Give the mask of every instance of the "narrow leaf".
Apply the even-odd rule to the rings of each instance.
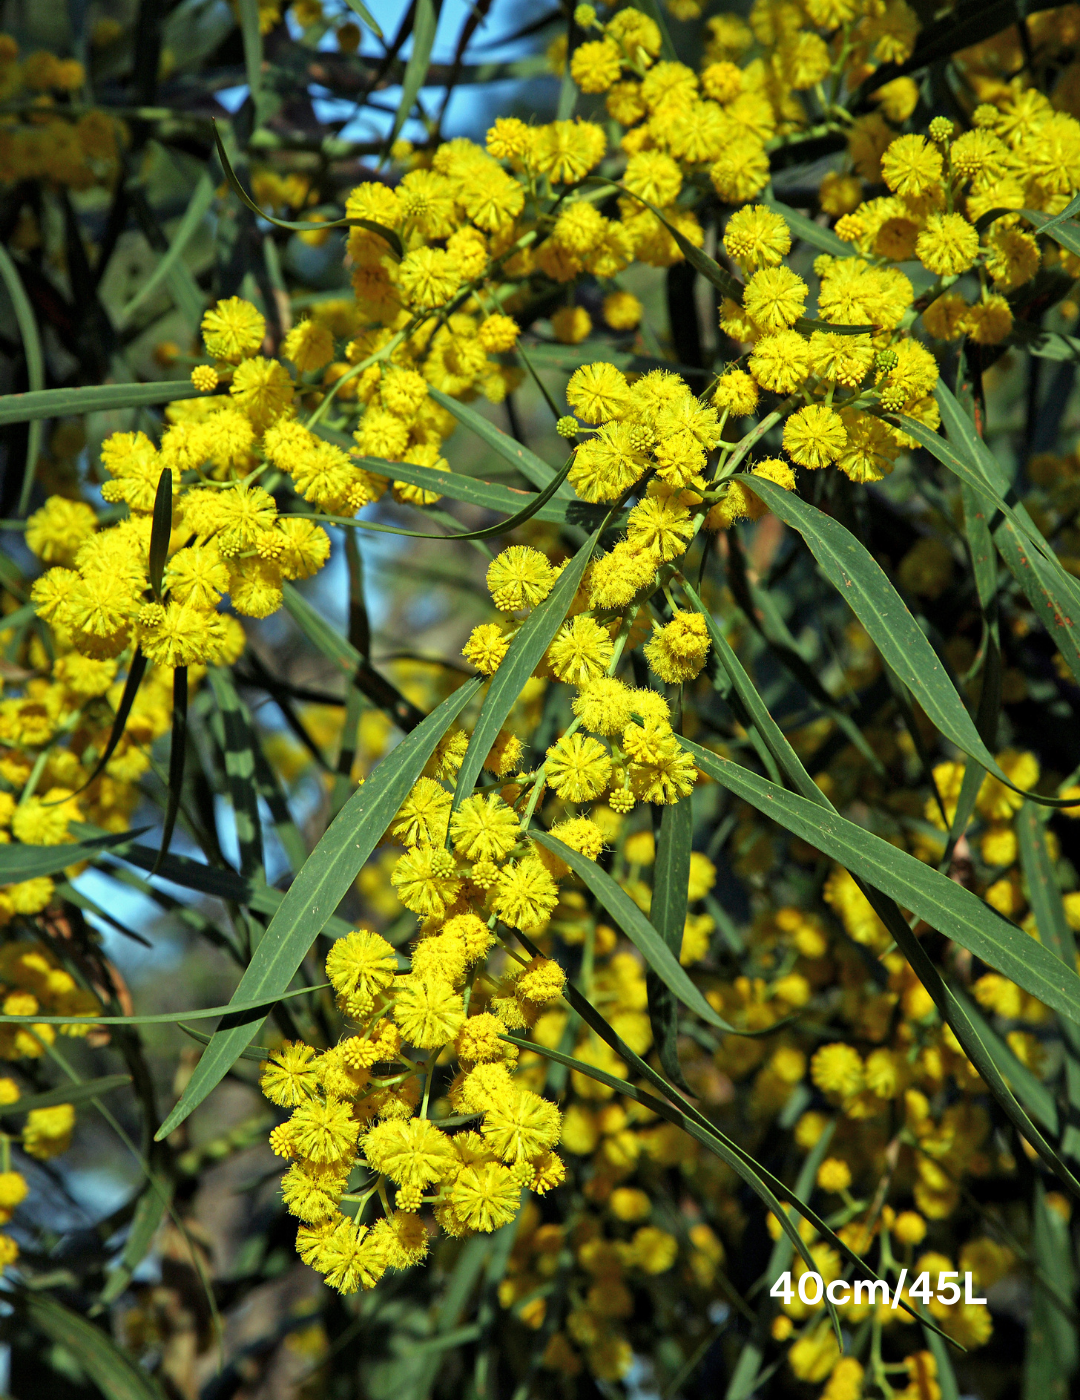
[[[855,250],[850,243],[846,243],[832,230],[821,225],[780,201],[766,197],[765,204],[783,217],[794,235],[798,238],[823,252],[839,257],[848,258],[854,256]]]
[[[149,550],[148,573],[151,588],[157,601],[161,602],[163,577],[172,529],[173,487],[172,469],[166,468],[161,471],[155,494]]]
[[[999,778],[1009,781],[979,735],[973,721],[928,640],[882,570],[863,545],[837,521],[772,482],[753,477],[753,486],[779,518],[800,532],[824,573],[863,625],[888,665],[904,682],[937,729]]]
[[[532,519],[556,494],[566,479],[573,461],[572,456],[544,489],[533,497],[531,502],[522,508],[511,518],[474,531],[445,532],[437,533],[412,531],[356,518],[348,518],[318,513],[299,517],[320,520],[346,527],[357,527],[416,538],[455,541],[473,541],[499,537],[508,533]]]
[[[911,911],[1063,1015],[1080,1022],[1080,977],[1052,954],[962,886],[874,834],[800,796],[793,794],[686,739],[682,745],[692,753],[700,769],[745,801]]]
[[[7,1117],[61,1104],[76,1104],[85,1102],[131,1083],[131,1076],[127,1074],[114,1074],[83,1082],[66,1084],[53,1089],[25,1096],[0,1108],[0,1116]],[[97,1018],[83,1018],[96,1021]]]
[[[653,869],[653,889],[648,920],[675,961],[679,961],[688,907],[688,893],[693,826],[692,797],[688,796],[663,807]],[[668,1077],[686,1093],[692,1092],[683,1075],[678,1056],[678,1010],[675,993],[651,967],[647,979],[649,1017],[661,1064]]]
[[[173,679],[173,702],[167,803],[163,827],[163,832],[159,855],[151,874],[157,874],[168,851],[181,802],[187,737],[188,681],[187,666],[174,668]]]
[[[434,0],[417,0],[412,37],[412,50],[406,66],[402,84],[402,94],[392,128],[385,144],[388,150],[396,140],[409,116],[427,75],[437,28],[438,18]]]
[[[45,378],[44,356],[35,313],[27,295],[17,268],[6,248],[0,245],[0,273],[12,304],[22,343],[27,372],[28,385],[31,392],[44,392]],[[27,449],[17,509],[18,516],[24,516],[28,508],[41,442],[41,428],[32,423],[27,440]]]
[[[414,730],[380,764],[339,813],[291,885],[260,942],[233,998],[237,1004],[257,997],[276,998],[287,988],[308,950],[354,881],[446,730],[478,692],[479,682],[473,679],[460,687]],[[155,1136],[162,1140],[200,1104],[224,1076],[266,1016],[233,1018],[216,1032],[179,1101]]]
[[[1076,681],[1080,685],[1080,614],[1060,600],[1057,573],[1029,543],[1011,521],[1005,520],[995,529],[993,538],[1001,557],[1038,615]]]
[[[180,380],[151,383],[110,384],[78,388],[35,391],[29,393],[0,396],[0,425],[65,417],[80,417],[92,413],[116,409],[133,409],[158,405],[201,396],[200,392],[190,382]]]
[[[265,113],[265,99],[263,87],[263,45],[258,0],[237,0],[246,74],[250,98],[255,112],[255,128],[261,126]]]
[[[276,218],[270,215],[257,204],[243,188],[230,162],[216,124],[216,120],[212,119],[218,157],[228,184],[245,205],[262,219],[276,227],[298,232],[311,231],[323,231],[346,227],[362,227],[382,238],[399,259],[404,253],[400,238],[392,229],[365,218],[347,217],[335,220],[317,221],[289,221]]]
[[[1048,236],[1071,253],[1080,255],[1080,227],[1073,218],[1080,209],[1080,196],[1075,196],[1061,213],[1053,217],[1040,212],[1026,209],[1019,211],[1022,217],[1032,223],[1039,234]]]
[[[20,1302],[28,1320],[33,1326],[75,1357],[80,1367],[108,1400],[164,1400],[163,1392],[156,1379],[118,1346],[106,1332],[64,1305],[50,1292],[25,1290],[21,1294]]]
[[[553,468],[521,444],[498,429],[480,413],[439,390],[429,386],[429,396],[471,430],[506,461],[517,469],[540,490],[548,485],[556,474]],[[576,499],[572,488],[564,482],[557,493],[569,499]]]
[[[255,783],[255,739],[248,714],[234,687],[230,671],[225,667],[213,666],[209,669],[209,680],[222,720],[224,765],[231,798],[240,858],[240,869],[243,876],[258,881],[262,880],[264,862],[257,789]]]
[[[94,857],[111,848],[128,844],[139,832],[108,833],[75,843],[40,846],[13,842],[0,845],[0,884],[8,884],[51,875]]]
[[[383,32],[373,16],[361,0],[345,0],[346,4],[357,16],[381,41],[384,37]]]

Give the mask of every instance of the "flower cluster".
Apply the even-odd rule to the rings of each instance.
[[[20,59],[19,43],[11,34],[0,34],[0,92],[8,112],[0,126],[0,182],[43,181],[81,191],[100,185],[112,186],[119,172],[121,152],[128,136],[124,124],[98,107],[87,110],[77,117],[67,115],[64,109],[70,96],[82,89],[87,78],[82,64],[75,59],[61,59],[48,50],[37,50]]]

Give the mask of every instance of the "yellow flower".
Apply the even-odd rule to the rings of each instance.
[[[244,357],[256,354],[266,337],[266,319],[250,302],[234,296],[218,302],[203,315],[202,329],[207,355],[237,364]]]
[[[810,469],[824,468],[840,456],[847,443],[847,434],[843,421],[837,412],[824,404],[812,404],[791,415],[785,423],[783,435],[783,446],[795,462]]]

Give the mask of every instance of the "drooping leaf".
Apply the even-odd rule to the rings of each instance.
[[[0,845],[0,884],[13,883],[52,875],[71,866],[90,860],[105,851],[128,843],[146,827],[139,832],[107,833],[74,843],[40,846],[13,842]]]
[[[1059,1116],[1053,1094],[1034,1073],[1018,1059],[1008,1045],[989,1024],[975,1004],[960,990],[954,987],[952,991],[953,996],[961,1005],[979,1037],[1018,1099],[1032,1119],[1038,1123],[1049,1133],[1056,1136],[1059,1130]]]
[[[222,721],[224,764],[232,805],[240,858],[241,875],[256,881],[262,880],[264,861],[255,773],[255,750],[257,743],[246,708],[237,693],[229,669],[213,665],[209,670],[209,679]]]
[[[1003,520],[994,531],[994,541],[1003,560],[1042,622],[1077,683],[1080,684],[1080,613],[1062,603],[1056,571],[1052,570],[1040,553],[1035,550],[1010,520]]]
[[[1080,1023],[1080,978],[1056,957],[966,889],[876,835],[798,795],[789,792],[689,740],[680,741],[693,755],[700,769],[743,800],[921,918],[1060,1013]]]
[[[429,386],[429,396],[472,431],[508,463],[516,468],[540,490],[548,485],[556,474],[555,470],[534,453],[500,430],[476,410],[439,390]],[[572,487],[563,482],[556,494],[567,499],[576,499]]]
[[[1074,1323],[1066,1316],[1037,1275],[1033,1281],[1031,1315],[1026,1341],[1024,1363],[1023,1400],[1066,1400],[1070,1393],[1070,1381],[1078,1366],[1077,1332]],[[1037,1179],[1034,1184],[1032,1245],[1040,1272],[1055,1283],[1066,1296],[1071,1298],[1075,1285],[1075,1264],[1068,1223],[1047,1203],[1045,1188]]]
[[[1050,1143],[1045,1140],[1002,1076],[1001,1058],[980,1034],[981,1019],[971,1016],[969,1006],[948,987],[910,929],[892,895],[845,859],[845,864],[913,968],[1011,1122],[1069,1187],[1074,1185],[1073,1176]],[[764,704],[739,661],[694,590],[684,583],[683,588],[696,608],[704,615],[713,645],[745,705],[746,712],[784,772],[811,808],[815,807],[842,822],[828,797],[819,789]],[[969,764],[970,772],[982,774],[977,765]],[[1027,1087],[1022,1077],[1013,1087]],[[961,804],[967,795],[962,788]]]
[[[265,101],[263,77],[263,44],[259,10],[257,0],[237,0],[246,75],[249,93],[255,112],[255,126],[261,125],[265,115]]]
[[[887,663],[910,690],[936,728],[995,775],[1008,781],[980,736],[971,717],[930,644],[879,565],[861,543],[837,521],[772,482],[753,477],[753,487],[780,519],[800,532],[826,576],[858,618]]]
[[[385,757],[340,812],[305,863],[282,900],[232,998],[237,1004],[263,996],[271,1001],[285,992],[310,946],[330,918],[378,842],[446,730],[478,692],[479,682],[472,679],[461,686]],[[200,1104],[223,1077],[266,1017],[240,1014],[227,1017],[200,1060],[180,1100],[155,1136],[162,1140]]]
[[[0,1117],[22,1115],[38,1109],[69,1103],[73,1105],[83,1103],[131,1083],[131,1076],[127,1074],[114,1074],[83,1082],[66,1084],[53,1089],[23,1096],[14,1102],[0,1106]]]
[[[776,199],[766,198],[764,202],[772,209],[783,217],[793,234],[799,239],[824,252],[836,257],[850,258],[856,253],[852,244],[846,243],[834,232]]]
[[[653,869],[653,888],[648,920],[675,961],[679,961],[688,907],[688,893],[693,827],[692,798],[688,796],[663,807]],[[661,1064],[669,1078],[685,1092],[692,1092],[683,1075],[678,1056],[678,1007],[675,993],[651,965],[647,980],[648,1008],[653,1034]]]
[[[152,515],[152,524],[148,555],[148,575],[151,589],[157,602],[161,602],[163,577],[172,529],[173,489],[173,476],[170,468],[162,469],[156,489]]]
[[[55,389],[0,396],[0,426],[11,423],[30,422],[54,418],[81,417],[88,414],[117,409],[138,409],[201,396],[199,391],[188,381],[167,381],[153,383],[109,384],[78,388]]]
[[[168,778],[168,791],[162,838],[158,859],[151,874],[158,873],[162,862],[168,852],[182,797],[187,740],[188,687],[188,672],[186,666],[177,666],[173,674],[172,721]]]
[[[401,480],[447,497],[511,516],[516,515],[536,501],[529,493],[461,473],[446,471],[400,462],[391,463],[378,458],[355,457],[355,463],[369,472],[395,480]],[[578,500],[571,490],[569,496],[564,493],[565,483],[560,483],[554,498],[535,510],[535,519],[560,524],[573,523],[592,530],[607,515],[603,508]],[[352,443],[346,435],[319,424],[312,430],[319,436],[348,451]],[[521,447],[483,419],[479,419],[512,450]],[[541,486],[550,485],[555,474],[540,459],[536,458],[550,475]],[[505,456],[501,441],[495,449]],[[514,465],[523,470],[520,461],[514,459]],[[613,519],[613,526],[621,522]]]
[[[551,481],[511,518],[477,530],[437,533],[414,531],[365,520],[320,514],[312,514],[306,517],[348,527],[361,528],[415,538],[465,542],[495,538],[506,534],[526,523],[537,515],[558,492],[568,475],[572,462],[572,457]]]
[[[384,37],[383,31],[366,6],[359,0],[345,0],[346,4],[357,16],[381,41]]]
[[[229,1004],[200,1009],[135,1015],[51,1015],[36,1013],[25,1015],[0,1014],[0,1024],[24,1025],[41,1023],[52,1025],[129,1025],[133,1026],[178,1024],[183,1021],[212,1019],[229,1014],[261,1010],[265,1014],[277,1003],[325,989],[329,984],[322,983],[315,987],[305,987],[243,1002],[232,1000]],[[54,1098],[53,1102],[66,1102],[61,1090],[56,1092],[62,1096]]]
[[[388,151],[397,138],[409,117],[427,75],[438,23],[438,11],[434,0],[417,0],[412,33],[413,46],[403,77],[401,99],[386,144]]]
[[[511,641],[508,651],[491,681],[456,781],[453,810],[470,794],[497,737],[519,696],[526,681],[532,674],[564,620],[600,536],[597,530],[564,567],[550,594],[532,612]]]
[[[357,217],[346,217],[341,219],[320,221],[291,221],[279,219],[269,214],[258,205],[244,189],[235,173],[224,146],[216,121],[212,120],[218,157],[228,184],[244,205],[261,218],[274,226],[295,232],[316,231],[320,232],[343,227],[362,227],[383,239],[399,259],[403,253],[401,241],[395,231],[374,221]]]
[[[150,1251],[161,1223],[171,1203],[172,1184],[155,1176],[148,1181],[139,1198],[124,1247],[119,1259],[107,1270],[105,1283],[96,1306],[106,1308],[120,1298],[130,1284],[136,1270]]]
[[[164,1394],[156,1379],[116,1344],[108,1333],[61,1303],[52,1293],[39,1290],[22,1290],[19,1295],[19,1305],[32,1325],[75,1357],[80,1367],[108,1400],[164,1400]]]
[[[399,727],[407,731],[414,729],[424,718],[423,713],[383,676],[322,616],[292,584],[286,583],[284,587],[285,608],[312,644],[346,674],[352,684],[380,708],[384,709]]]
[[[40,393],[44,392],[45,378],[44,356],[36,317],[16,266],[6,248],[0,245],[0,274],[12,304],[23,348],[29,391]],[[41,444],[42,430],[37,420],[12,419],[6,421],[31,421],[27,439],[27,448],[17,509],[20,517],[25,515],[28,507]],[[5,400],[0,399],[0,411]]]
[[[550,833],[533,830],[532,835],[534,840],[560,857],[582,881],[631,942],[638,948],[648,965],[679,1000],[709,1024],[730,1032],[742,1034],[715,1012],[680,964],[676,955],[631,898],[602,867],[568,846]]]

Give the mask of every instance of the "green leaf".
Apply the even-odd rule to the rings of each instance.
[[[397,234],[391,229],[368,219],[348,217],[336,220],[316,221],[286,221],[272,216],[259,206],[244,189],[235,173],[227,154],[215,119],[211,119],[215,137],[217,152],[227,182],[246,207],[273,226],[295,232],[314,231],[323,231],[346,227],[362,227],[382,238],[399,259],[403,254],[403,247]]]
[[[1075,221],[1074,217],[1080,209],[1080,196],[1075,196],[1061,213],[1052,217],[1040,212],[1026,209],[1019,211],[1022,217],[1032,223],[1039,234],[1048,236],[1068,251],[1075,254],[1080,254],[1080,226]]]
[[[106,746],[85,783],[73,795],[77,796],[88,788],[104,770],[123,736],[129,716],[146,670],[147,661],[137,645],[128,666],[128,671],[119,705],[116,711]]]
[[[810,776],[771,714],[715,620],[695,590],[684,580],[681,587],[694,607],[704,618],[714,651],[748,717],[781,771],[785,773],[804,797],[822,806],[830,805]]]
[[[78,1104],[106,1094],[115,1089],[128,1085],[132,1082],[130,1074],[113,1074],[92,1080],[62,1085],[57,1088],[21,1097],[16,1102],[0,1106],[0,1118],[28,1113],[37,1109],[63,1104]]]
[[[906,685],[936,728],[965,752],[1004,781],[1009,781],[980,737],[972,719],[925,636],[884,572],[865,548],[843,525],[772,482],[753,476],[746,480],[779,518],[799,532],[827,577],[860,621],[888,665]]]
[[[147,279],[141,284],[132,298],[116,315],[115,322],[118,330],[129,324],[134,312],[154,294],[162,283],[168,280],[173,270],[179,267],[184,252],[212,205],[216,194],[215,184],[208,173],[204,172],[197,184],[183,216],[172,237],[169,247]]]
[[[268,1046],[247,1045],[238,1058],[257,1063],[261,1063],[267,1059],[272,1052]],[[190,1038],[205,1047],[209,1045],[212,1039],[211,1035],[205,1034],[194,1029],[182,1021],[177,1021],[176,1026]]]
[[[1077,1335],[1075,1327],[1061,1310],[1037,1274],[1033,1281],[1030,1319],[1025,1349],[1023,1400],[1066,1400],[1070,1393],[1070,1378],[1076,1373],[1078,1362]],[[1075,1287],[1075,1266],[1069,1226],[1059,1213],[1048,1206],[1043,1182],[1036,1180],[1034,1185],[1032,1242],[1036,1261],[1042,1274],[1056,1283],[1069,1298]]]
[[[30,1324],[73,1355],[80,1367],[108,1400],[164,1400],[163,1392],[156,1379],[118,1346],[106,1332],[68,1308],[49,1292],[21,1290],[20,1303]]]
[[[229,669],[213,665],[209,670],[209,679],[222,721],[224,765],[232,804],[240,857],[240,868],[243,876],[258,882],[262,880],[264,863],[257,787],[255,781],[255,755],[256,741],[247,710],[237,693]]]
[[[1044,1139],[1011,1092],[1000,1071],[1001,1057],[980,1038],[980,1030],[987,1030],[980,1017],[974,1026],[969,1007],[948,988],[904,919],[893,898],[883,892],[880,886],[865,883],[866,877],[845,861],[864,893],[936,1003],[940,1011],[1010,1120],[1070,1189],[1075,1185],[1073,1176],[1051,1145]],[[828,798],[818,788],[767,709],[730,647],[693,589],[684,583],[683,589],[704,617],[721,664],[726,668],[750,718],[779,765],[809,803],[842,822]],[[982,775],[977,765],[969,764],[970,773]],[[1022,1076],[1016,1083],[1028,1087]],[[1010,1062],[1016,1059],[1007,1051]],[[1026,1069],[1023,1074],[1034,1080]],[[965,789],[969,781],[965,772]]]
[[[23,348],[30,392],[44,393],[45,380],[44,356],[36,317],[17,268],[6,248],[0,245],[0,273],[12,304]],[[31,421],[27,442],[27,449],[17,509],[19,517],[25,516],[28,507],[41,444],[42,430],[33,420],[14,419],[8,421]],[[0,412],[5,401],[0,398]]]
[[[466,681],[388,755],[342,809],[303,866],[281,902],[233,996],[236,1004],[263,996],[272,1001],[286,990],[312,943],[344,897],[427,762],[439,740],[480,688],[477,680]],[[199,1105],[225,1075],[266,1016],[245,1017],[227,1017],[200,1060],[180,1100],[155,1136],[161,1141]]]
[[[688,263],[725,296],[741,305],[745,288],[735,277],[701,249],[697,247],[679,230],[667,220],[660,209],[642,196],[632,192],[619,182],[603,176],[589,176],[582,183],[609,186],[648,209],[669,233]]]
[[[259,1010],[267,1012],[278,1002],[324,990],[329,984],[323,984],[286,991],[244,1002],[237,1002],[235,998],[228,1004],[199,1009],[126,1016],[70,1015],[65,1016],[40,1014],[22,1015],[0,1014],[0,1024],[33,1024],[40,1023],[54,1025],[169,1025],[192,1020],[211,1019],[229,1014]],[[67,1101],[58,1097],[57,1102]]]
[[[336,631],[292,584],[286,582],[283,589],[286,609],[312,644],[349,677],[351,683],[391,717],[398,726],[407,731],[415,728],[424,718],[423,714],[365,659],[348,640]]]
[[[405,69],[402,84],[402,94],[392,128],[386,142],[387,151],[393,145],[409,116],[427,75],[438,23],[438,15],[434,0],[417,0],[412,33],[412,50]]]
[[[359,0],[345,0],[346,4],[357,16],[381,41],[384,37],[383,31],[366,6]]]
[[[0,426],[10,423],[31,422],[53,418],[80,417],[92,413],[116,409],[148,407],[201,396],[199,392],[189,381],[166,381],[150,383],[109,384],[78,388],[45,390],[20,394],[0,396]]]
[[[678,966],[687,912],[693,826],[692,795],[663,807],[653,869],[653,889],[647,925],[651,925],[674,961]],[[650,967],[647,983],[649,1017],[661,1065],[670,1079],[685,1092],[692,1092],[686,1083],[678,1058],[678,1010],[675,994],[658,972]]]
[[[1062,606],[1058,593],[1058,575],[1009,520],[1003,520],[994,531],[994,541],[1004,562],[1035,610],[1076,681],[1080,685],[1080,613],[1071,607]]]
[[[777,200],[766,196],[764,201],[768,207],[778,213],[784,218],[793,234],[799,239],[832,256],[848,258],[854,256],[855,251],[852,245],[841,240],[835,232],[800,213],[789,206]]]
[[[947,451],[942,439],[923,425],[905,417],[902,426],[951,470],[993,503],[1040,554],[1057,582],[1057,591],[1073,610],[1080,611],[1080,583],[1064,569],[1059,558],[1035,525],[1025,506],[1018,501],[1014,506],[1015,492],[1002,466],[976,431],[973,422],[944,382],[939,380],[934,391],[951,452]]]
[[[429,386],[429,396],[471,430],[508,463],[516,468],[540,490],[548,485],[556,474],[554,469],[524,446],[498,429],[480,413],[439,390]],[[572,487],[565,483],[558,490],[558,495],[576,500]]]
[[[1080,1023],[1080,977],[1046,949],[959,884],[872,833],[802,797],[789,792],[690,741],[680,741],[693,755],[700,769],[743,800],[921,918],[1061,1014]]]
[[[662,1100],[616,1076],[535,1041],[511,1035],[502,1037],[593,1079],[638,1102],[680,1128],[728,1164],[775,1215],[795,1250],[806,1263],[808,1253],[806,1244],[780,1202],[786,1200],[842,1255],[863,1271],[862,1277],[878,1277],[794,1191],[773,1175],[673,1089],[646,1062],[633,1052],[571,984],[567,984],[564,994],[571,1005],[630,1068],[666,1095]],[[839,1323],[834,1307],[828,1308],[839,1334]],[[520,938],[527,950],[536,951],[530,940]]]
[[[121,1256],[108,1270],[97,1307],[106,1308],[118,1299],[128,1287],[138,1266],[149,1252],[162,1220],[171,1203],[171,1184],[156,1177],[152,1177],[138,1199],[133,1218]]]
[[[237,0],[248,89],[255,113],[255,128],[261,127],[265,114],[265,96],[263,82],[263,41],[257,0]]]
[[[518,514],[535,499],[530,493],[456,472],[443,471],[402,462],[389,462],[379,458],[355,457],[354,462],[369,472],[394,480],[401,480],[447,497],[511,516]],[[556,492],[557,501],[547,503],[536,510],[534,519],[560,524],[575,523],[591,530],[606,517],[605,509],[579,500],[572,492],[566,497],[563,483]],[[312,429],[317,435],[348,451],[353,441],[344,434],[325,428],[321,424]],[[478,415],[481,422],[503,442],[494,445],[504,457],[503,443],[514,449],[525,450]],[[534,458],[549,476],[539,486],[549,485],[555,474],[540,458]],[[612,521],[612,527],[618,526],[620,517]],[[515,456],[514,465],[524,470]]]
[[[1046,1130],[1056,1136],[1059,1130],[1059,1116],[1053,1094],[1032,1071],[1019,1060],[1008,1045],[985,1019],[974,1003],[960,989],[952,988],[952,996],[959,1002],[977,1034],[1027,1113]]]
[[[163,576],[168,553],[168,547],[172,531],[173,495],[173,477],[171,469],[166,468],[161,471],[156,489],[152,515],[152,524],[148,555],[148,577],[155,599],[161,601]]]
[[[1080,338],[1055,332],[1039,330],[1034,337],[1019,335],[1014,339],[1010,338],[1010,343],[1021,345],[1028,353],[1040,358],[1056,361],[1080,361]]]
[[[535,608],[515,635],[503,660],[492,678],[457,778],[453,804],[453,811],[470,794],[496,739],[525,684],[563,623],[599,538],[599,529],[580,548],[564,568],[549,595]]]
[[[160,850],[151,874],[157,874],[168,852],[181,802],[187,741],[187,720],[189,691],[187,666],[177,666],[173,672],[172,723],[170,746],[167,799]]]
[[[125,832],[104,834],[76,843],[41,846],[13,842],[0,845],[0,884],[12,883],[52,875],[82,861],[91,860],[103,851],[129,843],[137,833]]]
[[[416,538],[452,541],[477,541],[505,535],[536,516],[558,491],[566,479],[573,461],[572,456],[549,484],[511,518],[474,531],[452,531],[437,533],[413,531],[356,518],[348,518],[318,513],[306,514],[299,517],[323,521],[345,527],[354,527]]]
[[[595,862],[577,852],[549,833],[534,830],[531,834],[534,840],[559,856],[584,883],[595,898],[644,957],[648,965],[679,1000],[709,1024],[731,1033],[743,1034],[717,1014],[680,964],[676,954],[621,886]],[[688,879],[689,863],[687,851],[686,869]]]

